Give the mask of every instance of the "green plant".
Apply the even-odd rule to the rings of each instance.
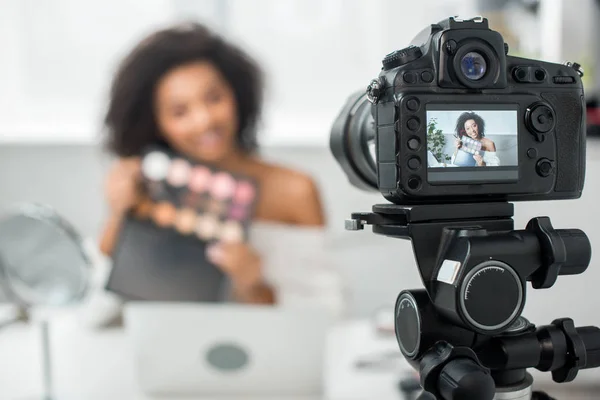
[[[446,162],[451,160],[451,157],[444,153],[444,149],[446,145],[446,139],[441,129],[438,129],[437,124],[437,118],[431,118],[428,123],[427,144],[428,149],[436,158],[440,162]]]

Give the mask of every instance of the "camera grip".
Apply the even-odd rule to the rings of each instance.
[[[556,126],[555,124],[554,135],[556,142],[556,149],[557,165],[555,189],[556,192],[576,192],[582,189],[585,175],[585,135],[581,135],[581,132],[585,132],[584,123],[582,119],[584,103],[583,94],[579,92],[557,93],[551,93],[545,92],[540,96],[550,103],[553,109],[557,111]]]

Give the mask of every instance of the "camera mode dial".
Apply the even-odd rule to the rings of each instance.
[[[412,45],[410,46],[390,53],[385,56],[382,62],[384,70],[389,70],[401,66],[418,59],[422,56],[422,52],[420,48],[416,46]]]

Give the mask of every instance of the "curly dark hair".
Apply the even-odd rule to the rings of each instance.
[[[231,86],[236,98],[239,127],[236,143],[241,150],[247,153],[254,152],[258,148],[256,131],[263,100],[263,73],[259,66],[248,54],[199,23],[188,22],[166,28],[155,32],[139,43],[120,64],[112,83],[108,108],[104,120],[108,132],[107,149],[121,157],[139,155],[147,145],[155,144],[166,145],[160,134],[153,107],[155,88],[161,77],[175,67],[188,63],[205,60],[213,63],[220,71]]]
[[[485,122],[482,117],[474,112],[463,112],[457,120],[455,129],[456,135],[459,138],[466,134],[464,126],[465,122],[472,119],[477,123],[478,129],[479,138],[485,137]]]

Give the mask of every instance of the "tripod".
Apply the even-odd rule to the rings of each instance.
[[[425,288],[400,292],[395,306],[395,329],[399,347],[407,361],[420,373],[420,385],[425,392],[418,399],[521,400],[552,398],[541,392],[533,392],[533,379],[526,369],[531,368],[551,372],[554,382],[569,382],[575,378],[579,370],[600,367],[600,329],[596,327],[576,327],[570,318],[557,319],[549,325],[537,327],[521,315],[525,305],[527,281],[536,289],[550,288],[560,275],[582,274],[587,268],[591,258],[591,245],[586,235],[578,229],[555,230],[546,216],[531,219],[524,230],[514,230],[513,205],[505,202],[486,203],[402,206],[393,204],[374,205],[372,213],[353,213],[352,218],[346,221],[346,230],[362,230],[366,224],[373,225],[373,233],[411,240],[420,274]]]

